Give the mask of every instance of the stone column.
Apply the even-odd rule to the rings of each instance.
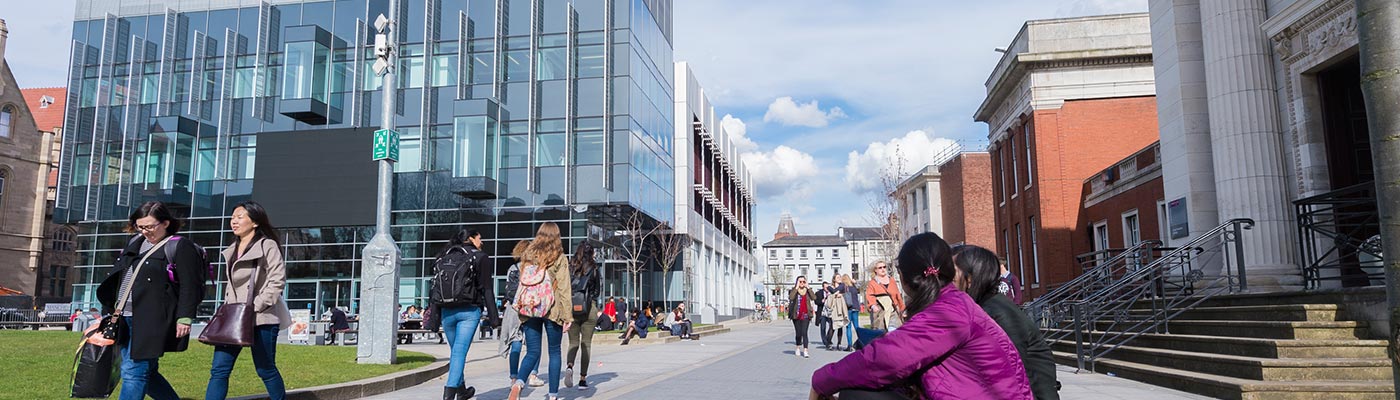
[[[1175,223],[1186,222],[1188,229],[1187,236],[1176,239],[1163,238],[1170,246],[1181,246],[1216,226],[1220,219],[1217,211],[1216,182],[1213,162],[1201,27],[1200,0],[1150,1],[1149,7],[1152,23],[1153,58],[1163,171],[1164,198],[1169,204],[1185,198],[1186,217],[1186,221],[1171,221]]]
[[[1291,205],[1285,166],[1278,107],[1276,103],[1273,64],[1267,37],[1260,26],[1267,18],[1266,0],[1232,0],[1228,1],[1200,1],[1200,7],[1212,153],[1219,217],[1221,221],[1242,217],[1255,219],[1257,224],[1243,235],[1246,268],[1251,291],[1301,290],[1301,275],[1296,258],[1296,226]]]

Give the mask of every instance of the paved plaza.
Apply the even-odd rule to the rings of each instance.
[[[693,399],[805,399],[810,386],[810,375],[817,368],[848,353],[812,349],[812,359],[797,358],[793,353],[792,325],[786,321],[777,321],[771,324],[730,324],[734,331],[694,341],[619,346],[613,341],[595,346],[589,380],[591,389],[564,388],[561,383],[560,396],[566,399],[626,399],[649,400],[660,398]],[[1100,374],[1075,374],[1072,368],[1060,366],[1058,377],[1064,386],[1060,393],[1063,399],[1107,399],[1156,400],[1207,399],[1203,397]],[[509,390],[504,359],[495,355],[497,341],[479,339],[472,347],[465,372],[467,384],[478,388],[477,399],[497,400],[506,398]],[[441,396],[444,378],[440,377],[412,388],[368,398],[378,400],[417,400]],[[400,347],[446,357],[446,345],[417,344]],[[548,391],[544,386],[523,391],[522,399],[542,399]],[[814,342],[819,344],[820,338],[813,336]]]

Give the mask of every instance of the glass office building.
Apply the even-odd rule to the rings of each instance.
[[[372,69],[375,17],[399,15],[395,123],[403,141],[394,181],[392,226],[402,252],[401,304],[422,303],[433,257],[459,228],[479,229],[501,275],[511,263],[509,250],[547,220],[560,224],[569,248],[584,240],[602,247],[607,294],[631,294],[619,247],[626,217],[640,212],[650,224],[674,221],[672,6],[671,0],[401,0],[395,11],[388,0],[224,0],[201,2],[169,0],[79,0],[74,25],[66,128],[55,219],[79,227],[79,276],[72,299],[86,308],[130,234],[123,231],[127,215],[144,201],[162,200],[187,217],[184,235],[216,252],[234,240],[226,219],[232,205],[251,198],[264,204],[281,231],[288,272],[286,296],[292,307],[320,313],[326,303],[357,308],[361,251],[373,232],[375,165],[370,161],[371,133],[381,124],[381,81]],[[202,314],[211,313],[223,290],[210,290]]]

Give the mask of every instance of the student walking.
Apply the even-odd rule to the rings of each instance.
[[[159,371],[159,359],[167,352],[184,351],[188,346],[190,328],[198,306],[204,297],[207,263],[201,250],[192,242],[174,235],[179,232],[181,224],[163,203],[152,201],[143,204],[129,215],[127,229],[135,234],[115,262],[111,272],[98,287],[97,296],[105,314],[121,315],[121,384],[120,400],[141,400],[148,396],[157,400],[172,400],[180,397]]]
[[[870,306],[873,329],[889,331],[889,323],[892,318],[897,318],[903,314],[905,306],[898,286],[889,274],[889,269],[886,263],[878,260],[874,265],[871,280],[867,283],[865,291],[866,303]]]
[[[264,208],[256,202],[246,201],[234,206],[229,225],[237,239],[222,252],[228,268],[229,283],[224,288],[224,301],[244,301],[252,296],[256,315],[253,342],[250,348],[256,372],[262,380],[271,400],[280,400],[286,397],[285,384],[275,361],[278,332],[292,324],[291,316],[283,297],[286,280],[286,270],[278,236]],[[210,378],[205,395],[205,400],[221,400],[226,398],[231,374],[242,347],[229,345],[216,345],[211,365]],[[255,276],[257,281],[249,283]]]
[[[517,311],[528,318],[522,323],[525,337],[526,355],[520,370],[525,371],[533,370],[540,362],[540,346],[545,335],[549,341],[549,399],[557,399],[561,368],[561,343],[563,331],[572,325],[571,280],[568,268],[568,260],[564,255],[558,226],[552,222],[546,222],[540,226],[521,263],[520,282],[515,304]],[[509,400],[517,400],[524,385],[518,380],[512,383]]]
[[[475,388],[465,386],[463,376],[467,355],[480,324],[493,325],[498,317],[494,302],[495,297],[493,280],[494,270],[487,254],[482,249],[481,234],[475,230],[463,229],[458,232],[438,255],[435,261],[430,299],[438,308],[437,316],[450,348],[449,369],[444,389],[443,400],[468,399],[475,395]]]
[[[1030,384],[1036,400],[1058,400],[1058,385],[1052,352],[1039,329],[1010,298],[999,293],[1001,262],[992,251],[978,246],[964,245],[953,248],[954,261],[957,271],[955,278],[956,286],[965,292],[1003,329],[1015,346],[1025,367]]]
[[[796,280],[796,286],[790,290],[788,297],[788,314],[794,325],[795,333],[795,354],[799,357],[810,358],[808,331],[816,310],[813,293],[807,285],[807,280],[805,276],[798,276]]]
[[[1006,334],[972,299],[953,284],[956,273],[950,247],[937,234],[927,232],[910,237],[903,245],[897,258],[904,289],[910,295],[909,310],[911,316],[907,324],[834,363],[823,366],[813,373],[810,399],[827,399],[839,393],[840,400],[883,398],[911,389],[921,398],[972,398],[1028,400],[1033,398],[1023,363]],[[913,388],[891,386],[894,382],[913,382]]]
[[[511,384],[517,379],[521,362],[521,354],[524,338],[519,311],[515,310],[514,303],[518,289],[520,264],[532,240],[523,240],[517,242],[511,253],[515,261],[509,268],[506,275],[503,297],[503,306],[499,352],[508,359],[508,376]],[[526,379],[530,386],[543,386],[543,380],[538,377],[538,367],[536,367]]]
[[[832,287],[824,289],[829,293],[826,298],[824,310],[826,314],[825,321],[827,325],[827,330],[823,333],[828,343],[840,343],[843,333],[850,321],[845,296]],[[827,345],[826,350],[833,350],[833,346]]]
[[[859,289],[855,282],[849,274],[843,274],[840,276],[841,284],[837,287],[837,291],[841,293],[846,302],[848,322],[845,329],[846,342],[846,346],[843,350],[848,352],[853,351],[856,328],[860,327],[859,320],[859,315],[861,308],[860,296]]]
[[[830,293],[831,286],[830,282],[823,282],[822,287],[814,292],[814,303],[816,304],[817,310],[815,317],[819,331],[819,336],[822,342],[822,347],[828,350],[831,350],[831,344],[830,323],[826,305],[826,301]]]
[[[569,347],[567,359],[567,368],[564,374],[564,385],[572,388],[575,356],[582,350],[579,360],[581,364],[578,383],[580,389],[587,389],[588,385],[586,380],[591,356],[591,343],[597,320],[591,317],[597,312],[596,303],[601,291],[601,280],[596,270],[593,247],[586,242],[578,244],[570,264],[573,319],[572,325],[569,329]]]

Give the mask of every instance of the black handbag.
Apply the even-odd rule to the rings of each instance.
[[[118,363],[114,362],[117,357],[117,346],[93,344],[87,340],[91,337],[104,334],[105,329],[93,329],[86,332],[75,355],[70,397],[75,398],[107,398],[112,394],[119,380]],[[108,319],[103,319],[104,325]],[[117,323],[112,323],[114,329]]]
[[[259,267],[255,265],[247,287],[244,302],[238,303],[225,303],[218,308],[198,338],[200,342],[211,345],[225,345],[247,347],[252,346],[254,339],[254,331],[256,320],[253,301],[255,284],[258,278]],[[237,261],[229,263],[228,274],[231,281],[233,274],[233,265]]]

